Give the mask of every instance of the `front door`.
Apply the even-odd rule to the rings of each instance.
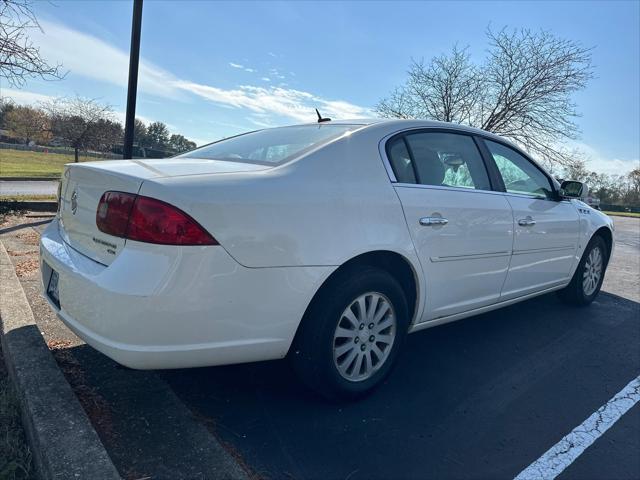
[[[388,156],[397,178],[395,189],[400,199],[416,250],[420,259],[425,279],[426,307],[422,322],[470,310],[497,302],[507,273],[512,246],[513,218],[510,205],[502,193],[492,192],[487,172],[474,139],[470,135],[442,132],[419,131],[395,137],[387,145]]]
[[[505,197],[513,209],[515,232],[512,258],[506,281],[502,291],[501,299],[506,300],[563,284],[569,282],[579,241],[579,215],[574,206],[567,200],[557,201],[550,180],[541,170],[524,156],[505,145],[495,142],[484,140],[494,160],[505,187]]]

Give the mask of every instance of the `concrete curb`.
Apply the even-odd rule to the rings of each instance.
[[[0,197],[0,205],[3,209],[14,210],[28,210],[42,212],[57,212],[57,202],[53,201],[25,201],[3,200]]]
[[[0,176],[0,181],[59,181],[61,177],[32,177],[24,176],[22,177]]]
[[[30,444],[36,469],[41,479],[76,479],[80,478],[119,479],[119,475],[93,427],[46,345],[37,327],[29,304],[4,245],[0,241],[0,311],[1,323],[0,338],[7,368],[19,399],[25,430]]]

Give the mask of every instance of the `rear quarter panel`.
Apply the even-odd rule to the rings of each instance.
[[[379,133],[364,129],[312,152],[293,162],[263,172],[189,176],[150,180],[143,183],[140,193],[167,201],[188,212],[212,234],[237,262],[246,267],[262,267],[339,265],[362,253],[377,250],[390,250],[405,256],[419,272],[419,266],[399,201],[382,163],[378,149]]]

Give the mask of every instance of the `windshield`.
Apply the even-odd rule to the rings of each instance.
[[[221,140],[200,148],[178,156],[178,158],[200,158],[255,163],[270,165],[281,164],[299,155],[312,148],[336,138],[361,126],[359,125],[329,124],[318,124],[275,128],[256,131]]]

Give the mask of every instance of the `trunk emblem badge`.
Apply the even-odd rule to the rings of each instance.
[[[77,211],[78,206],[77,199],[77,190],[74,190],[71,196],[71,206],[72,214],[75,215]]]

